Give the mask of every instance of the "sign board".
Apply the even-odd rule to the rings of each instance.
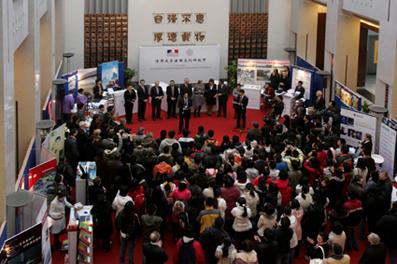
[[[376,138],[376,129],[377,119],[373,116],[363,113],[348,109],[342,107],[341,112],[341,132],[340,130],[341,138],[345,139],[347,144],[354,147],[360,147],[361,143],[364,139],[365,134],[368,134],[372,136],[372,138]]]
[[[27,263],[31,264],[42,263],[42,225],[43,224],[39,223],[6,240],[2,249],[0,257],[0,263]]]
[[[381,125],[380,136],[379,149],[379,153],[384,159],[384,163],[382,164],[382,168],[387,171],[390,177],[394,178],[396,166],[395,162],[396,158],[396,154],[397,132],[397,123],[390,120],[385,117]]]
[[[169,80],[173,79],[177,83],[183,83],[185,78],[189,78],[192,83],[196,83],[199,79],[206,83],[210,79],[219,79],[220,55],[220,45],[207,45],[197,46],[189,45],[187,46],[141,46],[139,53],[139,79],[145,79],[146,83],[152,83],[156,81],[162,81],[168,83]]]
[[[312,71],[303,69],[301,68],[293,67],[292,70],[292,79],[291,88],[294,89],[295,89],[296,86],[298,86],[298,82],[301,81],[303,82],[303,85],[302,85],[305,89],[305,96],[304,94],[305,99],[310,100],[311,92],[312,73],[314,73]]]
[[[65,136],[66,123],[65,123],[50,132],[42,144],[42,151],[41,156],[42,162],[52,159],[52,155],[59,161],[59,157],[62,157],[63,155],[64,148]],[[50,153],[45,153],[48,152]]]
[[[57,164],[56,158],[51,160],[47,161],[37,166],[30,169],[29,168],[29,173],[28,180],[29,178],[28,187],[30,189],[45,175],[49,172],[56,170]]]
[[[280,73],[286,69],[286,67],[289,67],[290,63],[288,60],[274,60],[252,59],[238,59],[237,82],[243,85],[250,84],[254,84],[263,86],[268,82],[271,74],[277,68]]]
[[[119,74],[119,62],[117,61],[111,61],[113,62],[102,63],[101,66],[101,75],[103,87],[106,89],[110,88],[119,87],[120,87]]]
[[[347,87],[341,83],[337,81],[335,81],[335,101],[340,107],[343,106],[359,111],[361,110],[362,100],[361,96],[355,93]]]

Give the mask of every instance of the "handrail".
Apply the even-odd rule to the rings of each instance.
[[[32,149],[33,151],[33,146],[35,142],[35,136],[32,136],[26,153],[21,167],[19,171],[18,177],[15,186],[15,191],[18,191],[19,187],[24,176],[24,175],[29,158],[31,154]]]

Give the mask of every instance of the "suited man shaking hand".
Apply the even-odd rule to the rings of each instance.
[[[181,133],[182,129],[185,128],[188,132],[189,128],[189,123],[191,115],[191,110],[193,103],[192,105],[192,100],[187,92],[186,92],[182,95],[184,96],[179,97],[178,102],[179,114],[180,118],[179,125],[179,133]]]
[[[161,102],[164,96],[164,93],[161,86],[160,87],[159,81],[156,81],[154,86],[151,88],[150,92],[150,96],[152,100],[151,102],[152,106],[152,118],[153,120],[160,119],[161,121]]]

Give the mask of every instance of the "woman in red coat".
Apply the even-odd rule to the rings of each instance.
[[[320,177],[322,173],[322,169],[319,163],[318,159],[312,156],[309,156],[309,158],[305,160],[303,166],[308,176],[308,182],[310,186],[313,186],[314,181]]]
[[[280,171],[279,175],[279,179],[274,182],[275,184],[278,188],[281,195],[282,202],[282,206],[288,206],[291,199],[291,197],[293,190],[291,186],[289,184],[287,171],[283,170],[284,171]]]

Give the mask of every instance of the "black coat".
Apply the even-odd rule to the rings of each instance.
[[[158,86],[158,90],[156,86],[152,86],[154,87],[151,87],[150,92],[150,96],[154,101],[155,97],[160,96],[164,96],[164,93],[161,86]]]
[[[147,99],[149,95],[148,90],[149,89],[145,86],[143,87],[142,88],[139,84],[137,88],[138,100],[142,102],[143,101]]]
[[[177,86],[175,84],[173,87],[169,86],[167,86],[166,92],[167,98],[167,102],[170,102],[172,97],[174,97],[178,99],[179,95],[179,90]],[[174,92],[174,96],[172,96],[172,89],[174,89],[173,92]]]
[[[148,243],[144,243],[143,246],[143,255],[144,255],[146,259],[146,263],[155,264],[161,264],[165,263],[168,259],[168,257],[164,249],[161,248],[156,245],[155,245]]]
[[[378,244],[380,245],[368,245],[360,259],[359,263],[362,264],[384,264],[386,260],[386,254],[387,254],[385,245],[382,243]]]
[[[189,97],[188,102],[187,108],[185,105],[184,98],[182,97],[181,96],[178,100],[178,101],[177,105],[180,110],[181,113],[182,109],[184,111],[190,111],[190,110],[192,106],[192,101]]]
[[[113,231],[112,211],[112,207],[109,201],[105,201],[99,204],[95,204],[91,210],[91,214],[93,215],[94,219],[94,234],[100,238],[109,238],[111,235]]]
[[[397,215],[395,214],[389,214],[391,215],[386,215],[384,216],[377,222],[376,227],[376,232],[380,237],[383,242],[389,247],[395,249],[397,249]]]
[[[127,89],[124,93],[124,99],[125,105],[132,104],[135,102],[136,98],[136,93],[134,89],[132,89],[130,93]]]
[[[189,93],[188,94],[190,98],[192,96],[193,88],[192,90],[192,86],[190,83],[187,87],[185,84],[181,84],[183,85],[180,85],[179,93],[182,97],[185,93]]]
[[[218,95],[218,99],[221,100],[227,100],[228,92],[228,87],[225,85],[222,86],[218,85],[217,91]]]
[[[211,89],[208,83],[205,87],[205,91],[204,95],[206,100],[206,104],[209,105],[215,105],[216,103],[216,98],[213,97],[217,94],[217,87],[214,83]]]
[[[78,162],[78,161],[80,158],[79,148],[78,147],[76,138],[69,136],[66,141],[65,144],[65,156],[67,160],[67,161],[72,162]]]

